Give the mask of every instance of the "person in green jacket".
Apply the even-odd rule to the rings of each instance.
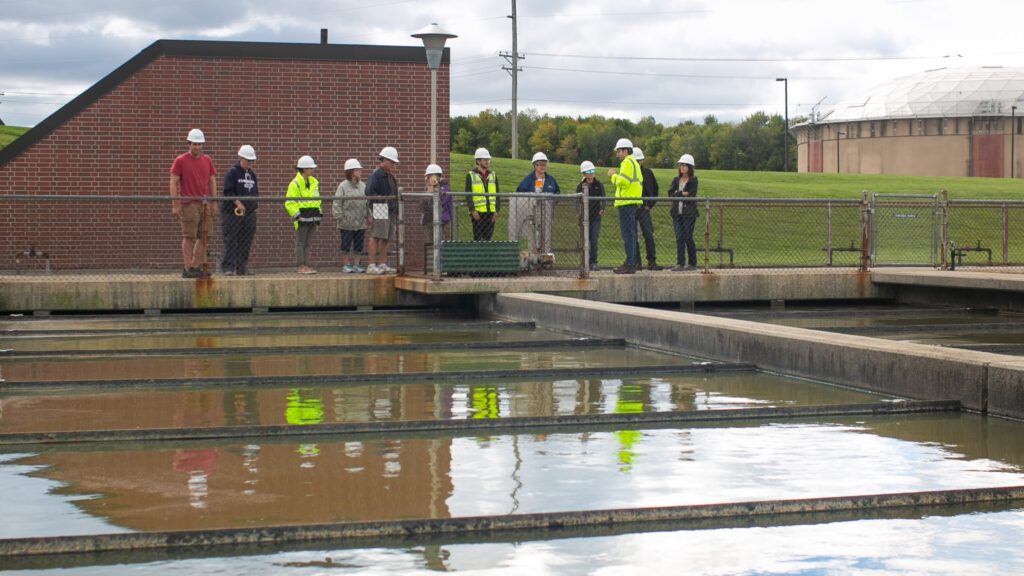
[[[303,155],[297,162],[297,173],[294,179],[289,184],[286,195],[285,209],[292,220],[293,226],[297,233],[296,240],[296,249],[297,271],[301,274],[316,274],[316,270],[308,265],[309,255],[309,249],[313,234],[321,219],[321,202],[319,198],[319,188],[318,181],[313,175],[316,164],[311,156]]]
[[[641,204],[643,177],[639,164],[633,156],[633,143],[628,139],[620,137],[615,147],[616,156],[621,162],[619,170],[609,169],[608,174],[614,187],[614,205],[618,211],[620,231],[624,244],[626,260],[622,266],[613,270],[616,274],[634,274],[640,265],[639,250],[637,239],[636,213]]]

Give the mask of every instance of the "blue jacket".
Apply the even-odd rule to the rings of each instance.
[[[228,197],[258,197],[257,176],[251,169],[247,171],[241,168],[240,164],[236,163],[228,172],[225,177],[222,195]],[[221,213],[227,215],[233,214],[235,207],[234,200],[221,202]],[[251,200],[242,201],[247,214],[251,214],[257,210],[259,202]]]
[[[534,192],[535,188],[534,184],[536,179],[535,173],[531,171],[519,184],[516,189],[517,192]],[[552,175],[545,173],[545,179],[542,191],[543,193],[560,194],[560,189],[558,183]]]

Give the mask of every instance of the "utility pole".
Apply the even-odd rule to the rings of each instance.
[[[518,53],[517,40],[517,23],[516,0],[511,0],[511,6],[512,12],[509,17],[512,21],[512,53],[504,52],[498,54],[507,60],[511,66],[502,69],[509,71],[512,79],[512,100],[511,123],[511,155],[512,159],[518,159],[518,137],[517,122],[518,118],[517,103],[517,73],[522,70],[518,65],[518,60],[526,58]]]

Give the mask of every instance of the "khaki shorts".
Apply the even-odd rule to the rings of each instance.
[[[391,219],[374,219],[370,228],[370,234],[372,238],[380,240],[390,240],[394,233],[395,226]]]
[[[210,216],[206,206],[199,202],[182,202],[180,210],[180,217],[182,236],[186,239],[195,240],[207,237],[210,229]]]

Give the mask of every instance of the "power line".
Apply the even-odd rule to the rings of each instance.
[[[718,75],[684,74],[660,73],[630,72],[552,67],[526,66],[525,69],[536,70],[559,71],[598,74],[638,76],[669,77],[703,79],[746,80],[769,80],[774,81],[777,75],[765,76]],[[847,78],[833,77],[800,77],[800,81],[813,80],[844,80]]]
[[[870,61],[890,61],[931,60],[945,58],[959,57],[961,55],[927,56],[895,56],[887,57],[883,56],[871,57],[824,57],[802,58],[791,57],[781,58],[709,58],[687,57],[651,57],[629,56],[603,56],[572,54],[542,53],[526,53],[529,56],[605,60],[654,61],[679,62],[837,62]]]

